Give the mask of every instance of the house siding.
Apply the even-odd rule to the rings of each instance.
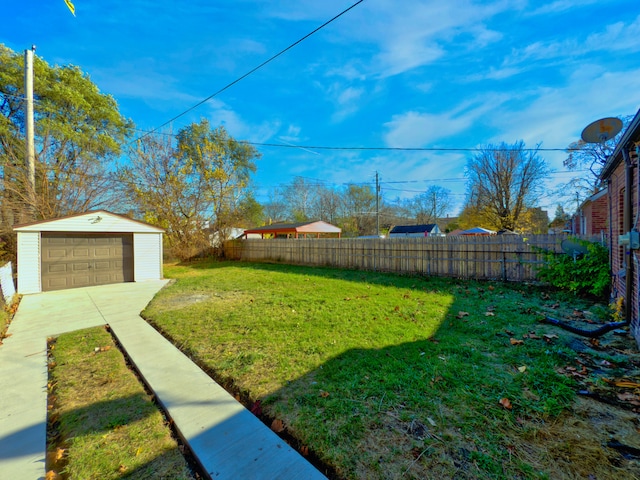
[[[40,232],[18,232],[17,237],[17,270],[18,292],[24,294],[39,293],[41,289],[40,254]]]
[[[157,234],[139,233],[134,233],[134,281],[156,280],[163,278],[162,265],[162,236]]]
[[[18,263],[17,267],[18,275],[18,292],[22,294],[38,293],[42,291],[41,254],[41,233],[63,233],[72,236],[92,235],[117,236],[126,235],[133,238],[133,281],[140,281],[163,278],[162,265],[162,239],[163,229],[116,214],[102,210],[57,219],[37,222],[13,227],[18,236]]]
[[[632,281],[633,286],[631,299],[625,299],[626,302],[631,302],[632,314],[632,320],[631,331],[640,346],[640,325],[638,319],[640,308],[640,299],[638,293],[638,285],[640,281],[640,250],[633,250],[629,256],[624,246],[620,246],[618,236],[624,233],[625,164],[621,161],[609,178],[609,193],[608,198],[611,210],[611,231],[610,246],[612,281],[612,299],[625,296],[626,290],[626,280]],[[632,172],[633,177],[632,186],[632,219],[636,219],[638,212],[638,169],[633,167]],[[633,264],[633,278],[627,279],[626,266],[631,260]],[[638,227],[638,224],[631,227]]]

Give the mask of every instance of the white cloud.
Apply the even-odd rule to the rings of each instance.
[[[505,66],[519,65],[524,67],[533,68],[532,62],[543,60],[560,59],[568,58],[575,61],[577,57],[599,52],[604,52],[608,53],[617,52],[631,53],[640,51],[640,43],[638,39],[640,35],[640,16],[630,23],[617,22],[609,25],[602,31],[594,33],[585,38],[568,38],[558,42],[548,42],[538,41],[530,44],[519,50],[514,50],[504,63]]]
[[[496,109],[503,103],[507,101],[507,96],[500,94],[489,94],[478,100],[464,102],[450,111],[438,114],[410,111],[402,114],[394,115],[390,121],[384,124],[387,131],[384,136],[385,144],[391,147],[409,147],[432,146],[435,142],[458,135],[466,130],[473,128],[477,125],[487,123],[488,119],[493,116]]]
[[[358,34],[378,45],[380,53],[374,58],[372,68],[381,77],[393,76],[429,64],[450,54],[481,48],[499,41],[502,37],[502,33],[489,28],[485,23],[499,13],[521,7],[524,2],[514,1],[501,1],[488,4],[469,1],[447,2],[431,2],[407,1],[400,4],[392,0],[377,0],[371,2],[370,7],[374,14],[368,25],[361,25]]]
[[[156,64],[152,59],[142,59],[135,63],[121,63],[111,68],[96,68],[91,71],[91,78],[99,87],[102,92],[121,99],[129,99],[140,100],[158,111],[169,112],[197,102],[201,99],[183,91],[179,83],[179,79],[172,74],[160,73]]]
[[[574,0],[558,0],[542,6],[530,12],[529,15],[534,16],[541,15],[562,13],[566,11],[583,7],[594,4],[601,4],[606,3],[602,0],[581,0],[579,3]]]
[[[210,111],[208,118],[214,127],[219,125],[223,125],[230,135],[239,140],[246,140],[263,143],[273,137],[277,133],[281,126],[280,121],[264,121],[257,124],[249,123],[234,110],[222,101],[215,99],[206,103]]]

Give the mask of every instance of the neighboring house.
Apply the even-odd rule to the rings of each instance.
[[[418,237],[443,236],[437,224],[433,224],[411,225],[398,225],[393,227],[389,232],[389,238],[408,237]]]
[[[239,239],[244,237],[245,233],[245,229],[236,227],[229,227],[220,231],[216,231],[209,234],[209,242],[212,247],[220,247],[224,241],[229,240]],[[261,235],[253,234],[248,236],[248,238],[261,238]]]
[[[577,235],[604,235],[608,233],[608,216],[609,212],[608,189],[604,189],[587,198],[580,206],[577,212],[572,216],[571,223],[571,233]]]
[[[636,268],[640,259],[640,252],[637,245],[629,245],[621,236],[631,231],[637,231],[639,218],[638,195],[640,180],[638,173],[638,153],[640,149],[640,112],[639,110],[624,132],[618,144],[602,170],[601,179],[607,184],[608,212],[610,217],[607,229],[610,239],[609,243],[612,275],[612,295],[614,299],[622,296],[625,300],[625,315],[627,320],[631,322],[631,331],[640,347],[640,327],[638,316],[640,308],[638,290],[640,269]]]
[[[475,227],[461,232],[457,234],[460,235],[483,236],[490,235],[496,235],[497,232],[492,230],[487,229],[480,227]]]
[[[259,235],[262,239],[266,235],[275,238],[306,238],[309,236],[318,238],[323,237],[335,237],[340,238],[341,234],[341,228],[335,226],[323,221],[317,221],[313,222],[307,222],[287,224],[274,224],[245,230],[243,236],[247,238],[253,235]]]
[[[29,294],[47,291],[108,284],[163,279],[163,248],[162,241],[163,229],[104,210],[98,210],[64,217],[15,226],[14,230],[17,234],[17,266],[18,294]]]

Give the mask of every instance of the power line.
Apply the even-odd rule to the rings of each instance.
[[[411,151],[421,152],[425,151],[430,152],[503,152],[512,151],[535,152],[566,152],[581,151],[584,149],[578,148],[527,148],[507,149],[495,148],[473,147],[391,147],[369,146],[357,147],[347,146],[307,145],[302,145],[274,143],[253,142],[241,139],[238,143],[254,146],[293,149],[311,149],[337,151]],[[158,132],[154,130],[133,129],[144,134],[137,139],[143,138],[148,135],[154,133],[158,135],[177,137],[177,134],[165,132]]]
[[[338,14],[298,40],[252,69],[246,73],[209,96],[174,117],[136,140],[148,135],[169,124],[220,94],[232,86],[238,83],[258,70],[271,62],[299,44],[348,12],[364,1],[365,0],[359,0]]]
[[[271,143],[262,143],[256,142],[243,141],[239,142],[255,146],[276,147],[281,148],[304,149],[329,150],[358,151],[416,151],[420,152],[424,151],[433,152],[507,152],[512,151],[535,152],[543,151],[546,152],[561,152],[580,151],[583,149],[575,148],[516,148],[512,149],[504,148],[462,147],[361,147],[328,146],[308,145],[298,145]]]

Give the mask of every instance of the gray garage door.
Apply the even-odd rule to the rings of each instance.
[[[133,281],[133,234],[105,234],[49,233],[43,232],[41,236],[41,266],[42,290],[46,291]]]

